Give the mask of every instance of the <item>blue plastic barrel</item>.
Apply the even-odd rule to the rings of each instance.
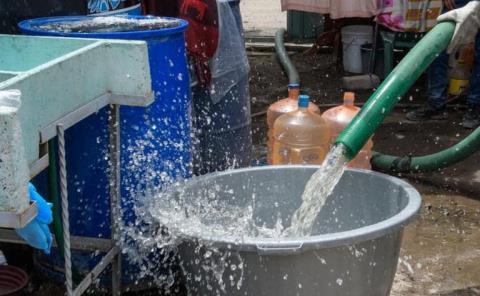
[[[81,16],[32,19],[19,23],[20,30],[26,34],[35,35],[139,40],[147,40],[152,84],[156,102],[147,108],[135,107],[121,107],[121,145],[122,199],[123,221],[127,224],[134,223],[133,207],[137,194],[152,186],[157,187],[177,178],[188,178],[191,173],[191,165],[190,114],[191,102],[188,67],[186,58],[184,32],[188,24],[184,20],[174,19],[174,27],[158,29],[119,31],[118,27],[114,27],[115,32],[65,32],[41,29],[43,25],[65,24],[90,20],[92,17]],[[106,108],[89,117],[66,131],[66,149],[67,162],[71,235],[82,236],[110,238],[108,164],[106,159],[108,148],[108,112]],[[51,274],[62,264],[58,255],[47,256],[39,254],[36,259],[40,266],[46,267],[45,272]],[[90,260],[91,254],[83,254],[76,252],[72,259],[78,270],[82,273],[91,269],[98,260]],[[124,271],[124,283],[135,279],[135,271],[127,268]],[[149,16],[121,16],[131,19],[142,20],[156,18]]]

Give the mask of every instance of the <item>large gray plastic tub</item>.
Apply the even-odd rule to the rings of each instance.
[[[260,238],[246,238],[240,241],[232,237],[203,237],[201,245],[196,238],[178,246],[186,283],[191,295],[250,295],[254,296],[333,295],[384,296],[389,294],[396,269],[404,226],[413,220],[421,205],[420,195],[412,186],[401,180],[387,175],[361,170],[347,170],[316,221],[313,236],[304,238],[279,240]],[[217,198],[230,200],[232,205],[252,204],[252,197],[255,196],[254,217],[257,225],[265,224],[273,226],[279,214],[289,224],[292,213],[300,204],[300,196],[308,179],[318,167],[292,166],[270,166],[230,171],[208,175],[187,183],[185,190],[195,196],[222,189]],[[217,249],[211,256],[204,253],[211,248]]]

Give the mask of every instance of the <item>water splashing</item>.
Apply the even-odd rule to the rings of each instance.
[[[255,190],[246,196],[245,186],[228,185],[201,179],[197,180],[178,181],[165,188],[144,193],[149,197],[144,199],[144,203],[136,203],[135,211],[138,221],[130,227],[125,227],[127,239],[122,251],[136,263],[143,266],[142,276],[153,276],[156,283],[165,283],[167,277],[175,277],[175,265],[180,266],[188,281],[192,282],[191,286],[203,285],[214,294],[222,295],[231,286],[241,290],[244,281],[243,260],[234,246],[252,238],[272,238],[277,239],[307,236],[311,234],[313,224],[326,201],[340,179],[347,163],[344,147],[336,146],[327,156],[322,167],[312,175],[302,196],[302,203],[292,216],[291,223],[272,207],[272,218],[269,223],[256,218],[259,208],[264,207],[261,203],[265,196],[256,196]],[[233,243],[226,249],[219,249],[215,243],[218,239],[226,239]],[[195,250],[195,257],[177,257],[186,249]],[[158,261],[170,271],[158,278]],[[194,190],[187,186],[188,182],[205,182]],[[203,270],[203,276],[192,274],[190,270]],[[190,291],[193,296],[197,291]],[[152,256],[158,258],[152,261]]]

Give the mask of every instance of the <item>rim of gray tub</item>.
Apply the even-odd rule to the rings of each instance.
[[[313,249],[320,249],[344,246],[351,246],[366,241],[371,240],[396,232],[414,220],[420,209],[421,205],[421,197],[417,190],[410,184],[396,177],[368,170],[347,168],[346,171],[353,171],[363,173],[367,173],[386,180],[391,183],[401,186],[408,197],[408,201],[405,207],[401,211],[387,219],[379,222],[351,230],[325,234],[315,235],[307,237],[289,238],[267,238],[235,237],[230,236],[224,237],[194,237],[184,234],[186,238],[199,239],[207,245],[211,243],[217,248],[228,249],[240,251],[254,251],[260,254],[279,255],[285,255],[304,252]],[[212,173],[195,178],[185,182],[182,186],[188,186],[200,181],[204,182],[219,176],[232,175],[252,171],[256,171],[276,169],[301,169],[310,168],[317,169],[321,166],[311,165],[284,165],[280,166],[267,166],[236,169]]]

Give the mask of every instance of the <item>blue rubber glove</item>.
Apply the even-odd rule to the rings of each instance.
[[[53,221],[52,210],[52,204],[45,201],[45,199],[40,196],[36,190],[36,189],[30,182],[29,187],[29,192],[31,200],[36,201],[38,209],[37,217],[27,225],[24,228],[16,229],[17,234],[21,237],[31,246],[38,249],[42,250],[49,255],[52,242],[52,235],[49,230],[48,225]]]

